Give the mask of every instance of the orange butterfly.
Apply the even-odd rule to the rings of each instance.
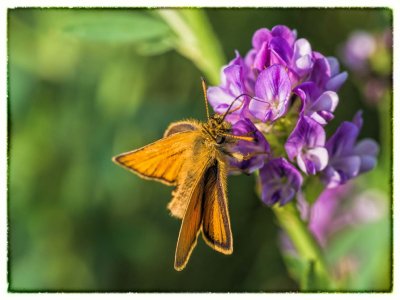
[[[227,147],[239,140],[254,141],[251,136],[236,136],[231,134],[231,124],[224,120],[233,104],[241,95],[234,100],[224,115],[209,116],[207,102],[205,82],[202,78],[202,83],[208,119],[206,123],[202,123],[195,120],[186,120],[170,124],[164,134],[163,138],[139,149],[124,153],[114,157],[113,161],[138,175],[142,178],[156,180],[168,185],[173,185],[178,187],[172,192],[173,198],[167,206],[172,215],[182,220],[176,250],[174,268],[179,271],[184,269],[197,242],[198,235],[201,231],[205,242],[213,249],[224,254],[231,254],[233,250],[233,243],[226,191],[227,187],[227,156],[233,157],[240,161],[250,158],[239,153],[231,153]]]

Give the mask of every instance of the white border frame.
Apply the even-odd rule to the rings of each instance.
[[[204,297],[216,299],[226,295],[249,299],[271,297],[285,298],[289,297],[313,299],[322,297],[327,298],[335,297],[354,298],[365,298],[366,294],[310,294],[306,293],[292,294],[279,294],[275,293],[269,294],[189,294],[133,294],[129,293],[123,294],[107,294],[98,293],[82,294],[60,293],[56,294],[30,293],[24,294],[7,292],[7,163],[7,9],[17,7],[132,7],[136,6],[143,7],[268,7],[327,7],[331,8],[338,7],[348,8],[363,7],[386,7],[393,10],[394,40],[393,97],[393,144],[394,148],[393,167],[393,240],[394,246],[393,251],[394,275],[393,293],[389,294],[381,293],[367,295],[379,298],[396,298],[400,297],[399,282],[399,267],[398,258],[400,251],[399,241],[400,215],[400,205],[399,176],[396,175],[396,171],[400,171],[400,161],[397,155],[399,148],[399,127],[400,105],[396,102],[400,101],[399,94],[399,83],[400,79],[399,56],[400,43],[399,28],[400,24],[399,13],[399,7],[400,1],[394,0],[383,0],[379,1],[365,0],[310,0],[306,1],[290,0],[248,0],[244,1],[236,0],[214,0],[211,5],[206,1],[182,0],[163,0],[135,1],[121,0],[107,1],[103,0],[91,1],[83,0],[79,1],[21,0],[14,1],[2,0],[0,4],[0,89],[1,96],[0,107],[0,206],[0,299],[16,298],[20,299],[29,297],[39,299],[80,297],[84,298],[101,299],[110,297],[114,299],[131,298],[153,298],[162,296],[175,299],[186,297],[193,299],[200,299]]]

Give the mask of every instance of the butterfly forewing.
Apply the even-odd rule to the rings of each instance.
[[[225,254],[231,254],[233,251],[233,243],[226,193],[226,175],[225,164],[219,160],[215,160],[215,163],[209,167],[205,175],[204,195],[203,206],[203,218],[202,227],[203,237],[209,246],[216,250]]]
[[[197,137],[199,133],[198,131],[186,131],[173,134],[148,145],[136,150],[119,155],[113,158],[114,161],[133,172],[147,179],[152,179],[157,180],[169,185],[176,185],[183,165],[188,155],[188,144],[192,144]]]

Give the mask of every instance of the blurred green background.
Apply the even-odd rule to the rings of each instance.
[[[255,180],[253,176],[230,176],[228,182],[230,211],[235,248],[232,256],[225,256],[213,251],[200,240],[184,272],[174,272],[173,263],[180,222],[170,217],[166,209],[173,189],[156,182],[146,181],[113,164],[110,157],[140,147],[161,137],[169,123],[185,118],[205,119],[205,111],[200,82],[201,71],[189,60],[171,49],[171,29],[151,10],[129,9],[37,9],[19,8],[8,10],[9,100],[9,182],[8,199],[9,249],[9,288],[13,291],[266,291],[297,291],[298,285],[288,274],[278,247],[278,227],[272,211],[261,204],[254,191]],[[235,48],[243,55],[251,48],[251,36],[257,28],[284,24],[297,30],[299,37],[307,38],[314,49],[326,55],[338,56],[340,47],[354,29],[377,33],[391,26],[391,11],[383,9],[206,9],[206,14],[221,45],[227,62],[234,57]],[[391,131],[388,105],[372,106],[365,103],[357,83],[349,70],[349,78],[339,93],[341,101],[337,109],[336,118],[328,131],[333,132],[341,120],[350,120],[359,108],[364,109],[364,126],[361,135],[371,137],[381,143],[378,169],[357,179],[359,191],[372,187],[383,193],[386,204],[390,205],[391,155]],[[369,270],[371,276],[353,289],[388,289],[391,281],[390,208],[379,230],[371,239],[363,239],[365,248],[375,247],[379,259]],[[78,26],[88,21],[81,16],[86,12],[101,17],[107,29],[89,28],[89,34]],[[159,20],[157,27],[146,23],[149,18]]]

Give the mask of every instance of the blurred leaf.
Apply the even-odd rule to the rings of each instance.
[[[383,273],[385,277],[390,277],[390,261],[388,256],[390,241],[390,226],[387,218],[377,222],[361,225],[337,235],[327,249],[327,258],[332,265],[338,265],[345,257],[353,259],[358,267],[356,276],[351,278],[345,282],[344,290],[362,290],[387,289],[389,282],[380,282],[380,278]]]
[[[287,269],[291,277],[297,282],[299,282],[302,289],[304,288],[304,283],[303,278],[305,277],[306,273],[307,266],[307,262],[297,255],[296,255],[289,253],[284,253],[283,256]]]
[[[306,260],[296,254],[287,252],[283,254],[284,260],[290,276],[300,284],[300,291],[312,291],[325,290],[328,285],[326,281],[321,277],[317,273],[315,269],[315,261],[311,260]]]
[[[318,283],[317,275],[315,271],[315,262],[311,260],[308,264],[308,268],[306,276],[306,290],[309,291],[314,291],[318,290]]]
[[[188,8],[176,10],[170,9],[159,9],[155,11],[166,21],[177,36],[177,41],[176,50],[182,55],[186,57],[194,63],[208,78],[211,84],[216,84],[219,82],[220,70],[221,66],[225,63],[225,60],[220,43],[215,34],[205,12],[201,9]]]
[[[392,61],[391,54],[386,48],[381,45],[378,45],[378,49],[377,50],[371,58],[370,61],[372,69],[382,76],[386,76],[390,74],[391,73]]]
[[[168,37],[156,40],[146,41],[136,46],[136,52],[141,55],[159,55],[168,51],[174,48],[174,40],[169,37]]]
[[[103,42],[134,43],[151,40],[160,39],[170,34],[169,28],[164,22],[157,18],[145,13],[120,11],[116,11],[82,10],[84,11],[75,12],[73,18],[61,25],[61,31],[71,36],[90,41]]]

